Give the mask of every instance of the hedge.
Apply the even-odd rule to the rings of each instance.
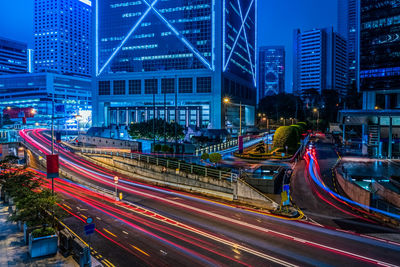
[[[300,140],[297,134],[297,131],[295,127],[287,126],[280,126],[276,131],[274,135],[274,137],[273,144],[274,148],[284,148],[288,145],[289,150],[293,150],[297,149],[298,143]]]

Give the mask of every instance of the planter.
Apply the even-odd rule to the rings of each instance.
[[[24,239],[24,243],[27,245],[29,242],[29,236],[31,232],[42,227],[43,226],[27,226],[27,225],[25,222],[23,225]]]
[[[39,257],[56,254],[58,250],[58,237],[57,235],[53,235],[41,237],[34,238],[31,233],[30,235],[29,233],[29,253],[32,258]]]

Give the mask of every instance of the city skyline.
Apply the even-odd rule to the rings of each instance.
[[[259,28],[264,30],[259,30],[258,41],[258,47],[263,46],[284,45],[286,52],[286,69],[285,86],[286,92],[291,93],[292,87],[292,76],[293,66],[292,57],[293,29],[298,28],[305,30],[310,30],[314,28],[320,28],[333,26],[336,31],[337,24],[337,0],[324,1],[312,0],[304,0],[300,2],[295,0],[289,0],[285,1],[259,1],[258,6]],[[34,5],[32,0],[15,0],[0,4],[0,36],[6,36],[11,39],[26,42],[29,48],[34,48],[33,22],[34,16]],[[285,14],[285,20],[281,20],[283,14]],[[19,12],[15,14],[12,10],[18,10]],[[24,9],[19,8],[24,5]]]

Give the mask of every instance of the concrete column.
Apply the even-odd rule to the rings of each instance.
[[[135,113],[135,122],[138,123],[139,122],[138,118],[138,114],[139,112],[138,108],[136,108]]]
[[[382,155],[382,146],[380,145],[381,135],[381,119],[378,115],[378,141],[377,139],[378,147],[378,157]]]
[[[200,127],[200,110],[198,107],[196,110],[196,123],[197,127]]]
[[[392,158],[392,144],[393,128],[393,120],[391,116],[389,119],[389,128],[388,145],[388,157],[389,159]]]
[[[120,115],[119,117],[120,113],[120,112],[119,108],[117,108],[116,113],[116,124],[119,125],[119,119]]]
[[[388,95],[385,95],[385,109],[390,109],[391,108],[390,95],[386,94]]]
[[[185,113],[186,127],[190,126],[189,125],[189,109],[190,108],[186,107]]]
[[[129,115],[128,106],[126,109],[126,115],[125,113],[126,117],[126,123],[125,123],[127,127],[129,123]]]

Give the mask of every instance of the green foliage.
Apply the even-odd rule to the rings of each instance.
[[[25,170],[9,171],[10,170],[0,173],[0,183],[8,194],[14,199],[16,207],[16,212],[9,217],[10,221],[21,221],[26,222],[28,226],[41,225],[48,225],[53,222],[53,218],[49,214],[49,212],[53,212],[55,216],[60,218],[63,217],[64,213],[61,208],[57,205],[58,199],[56,195],[53,195],[49,189],[41,190],[41,183],[34,174]]]
[[[201,159],[205,161],[209,159],[209,154],[206,152],[201,155]]]
[[[289,126],[291,127],[295,130],[298,141],[299,140],[301,139],[302,129],[299,125],[293,125]]]
[[[161,149],[163,153],[164,152],[167,153],[165,152],[170,152],[170,147],[167,145],[163,145]]]
[[[222,159],[222,157],[220,153],[211,153],[209,156],[210,162],[214,163],[215,164],[219,163]]]
[[[296,126],[297,125],[299,126],[303,129],[302,130],[303,133],[307,131],[308,127],[306,122],[297,122]]]
[[[153,139],[154,137],[158,140],[164,139],[164,124],[165,126],[165,135],[167,139],[175,139],[175,126],[176,128],[176,134],[178,139],[182,139],[184,136],[184,130],[182,126],[174,122],[172,123],[166,122],[162,119],[153,119],[148,121],[139,123],[131,124],[128,132],[132,138],[137,139]],[[155,137],[153,134],[153,120],[154,122],[154,131]]]
[[[286,145],[288,148],[291,151],[296,149],[299,141],[295,128],[290,126],[280,126],[276,131],[274,137],[273,144],[274,148],[279,148],[284,149]]]
[[[159,152],[161,149],[161,145],[159,144],[155,144],[154,149],[155,152]]]
[[[256,147],[255,151],[259,153],[264,153],[266,152],[265,145],[263,141],[259,142],[256,146]]]
[[[55,229],[51,227],[46,227],[44,228],[37,229],[33,231],[32,232],[32,236],[35,238],[47,236],[54,235],[55,233]]]

